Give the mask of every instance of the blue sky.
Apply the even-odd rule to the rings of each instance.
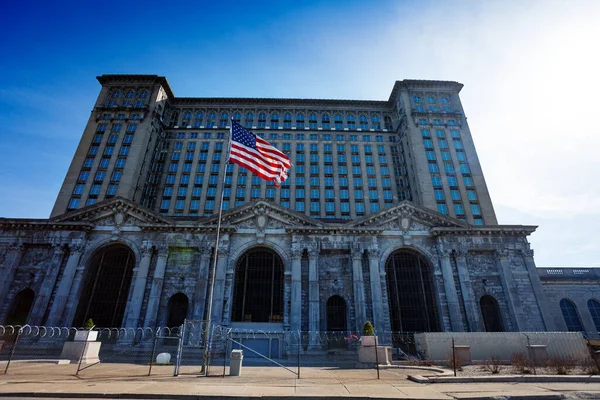
[[[432,0],[426,1],[385,1],[157,2],[96,2],[88,1],[43,3],[15,2],[4,5],[1,17],[0,58],[0,162],[0,216],[11,217],[47,218],[100,88],[94,77],[107,73],[148,73],[166,76],[176,96],[277,97],[387,99],[396,79],[449,79],[465,84],[461,96],[498,218],[501,224],[529,224],[541,226],[531,238],[538,266],[600,266],[600,247],[595,237],[600,221],[600,156],[600,131],[594,122],[600,90],[598,45],[600,12],[600,1],[517,1]]]

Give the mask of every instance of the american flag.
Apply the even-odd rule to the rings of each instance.
[[[249,170],[255,174],[268,181],[274,181],[275,186],[279,187],[283,181],[287,179],[291,161],[286,155],[264,140],[232,120],[231,136],[230,161]]]

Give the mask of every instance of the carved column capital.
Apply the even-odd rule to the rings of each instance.
[[[359,248],[353,248],[352,251],[351,256],[353,261],[358,261],[362,260],[363,255],[363,251]]]
[[[370,248],[368,251],[368,255],[370,259],[378,259],[380,254],[380,252],[378,248]]]
[[[84,251],[85,247],[85,243],[80,239],[73,239],[69,245],[69,251],[72,253],[81,253]]]
[[[19,241],[19,242],[14,243],[9,246],[8,250],[16,252],[23,251],[25,247],[23,243]]]
[[[523,257],[527,257],[532,258],[534,257],[534,250],[532,249],[523,249],[525,250],[521,250]]]
[[[162,244],[157,247],[158,252],[158,256],[161,257],[167,257],[169,248],[168,244]]]
[[[510,251],[506,249],[499,249],[494,252],[495,257],[499,259],[507,259],[509,256],[510,255]]]
[[[140,248],[142,256],[142,257],[146,256],[150,256],[152,254],[152,250],[153,246],[152,242],[148,240],[143,240],[142,245]]]

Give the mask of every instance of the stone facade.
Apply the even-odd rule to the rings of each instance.
[[[546,331],[567,330],[555,301],[568,293],[590,294],[598,280],[578,284],[555,280],[542,287],[526,237],[535,229],[528,226],[497,226],[475,227],[408,202],[404,202],[366,217],[345,223],[325,223],[265,201],[258,201],[223,213],[214,292],[212,320],[216,323],[238,329],[268,329],[272,331],[327,331],[327,300],[334,295],[341,296],[347,304],[347,331],[358,331],[369,318],[379,333],[392,331],[385,264],[389,257],[400,249],[411,249],[424,257],[432,266],[439,325],[442,331],[485,331],[478,299],[489,294],[497,300],[505,331]],[[136,258],[124,316],[119,326],[130,327],[163,326],[168,322],[169,301],[174,294],[183,293],[189,300],[186,318],[205,319],[211,255],[216,233],[217,217],[183,220],[163,217],[122,198],[115,198],[47,220],[4,219],[0,221],[0,258],[2,262],[2,316],[5,320],[17,293],[29,287],[35,292],[35,304],[27,319],[29,324],[71,326],[93,255],[106,246],[121,244],[130,249]],[[237,261],[249,250],[258,247],[271,248],[282,260],[284,268],[284,309],[282,322],[260,323],[232,322],[231,308]],[[583,320],[590,335],[598,334],[589,317]]]

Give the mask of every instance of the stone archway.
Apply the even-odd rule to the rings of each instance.
[[[346,302],[340,295],[334,295],[327,300],[326,307],[328,342],[328,348],[347,348],[347,343],[343,332],[347,330],[347,307]]]
[[[170,297],[168,304],[168,308],[167,327],[178,327],[182,325],[187,316],[189,301],[188,297],[182,293],[177,293]]]
[[[135,262],[135,256],[130,248],[121,244],[116,244],[97,250],[92,256],[85,275],[83,287],[72,326],[83,326],[90,318],[97,327],[121,327],[131,284]]]
[[[233,299],[231,317],[231,322],[283,322],[284,309],[283,302],[284,280],[283,282],[284,265],[280,256],[274,251],[265,247],[257,247],[246,251],[238,260],[236,266],[233,291]]]
[[[487,332],[503,332],[504,330],[501,316],[499,306],[497,300],[493,296],[489,295],[483,295],[480,300],[480,306],[484,324],[485,330]]]
[[[387,259],[385,267],[391,327],[392,328],[394,345],[400,347],[405,336],[418,332],[434,332],[440,330],[432,266],[422,255],[414,251],[406,249],[395,250]]]

